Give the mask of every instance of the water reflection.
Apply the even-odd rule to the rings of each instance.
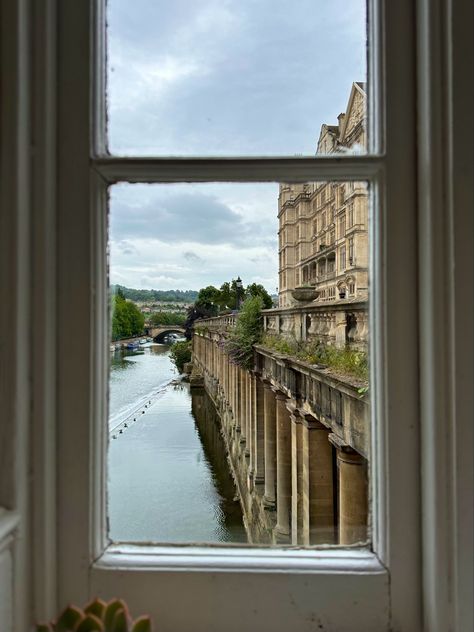
[[[171,384],[163,387],[161,391],[132,423],[109,444],[109,512],[110,536],[113,541],[192,542],[247,542],[239,503],[234,498],[235,490],[225,458],[225,450],[212,404],[205,392],[200,390],[191,396],[188,384]],[[140,398],[150,384],[156,389],[157,382],[173,377],[173,369],[166,350],[161,347],[150,347],[144,354],[113,358],[111,374],[111,413],[115,412],[115,420],[120,419],[120,412],[133,404],[133,397]]]
[[[219,427],[219,419],[212,401],[204,389],[193,389],[192,396],[192,413],[196,422],[197,431],[205,454],[210,464],[214,483],[221,499],[220,505],[221,523],[231,536],[224,541],[246,542],[247,540],[242,524],[242,513],[239,501],[235,495],[236,491],[227,460],[225,446]]]

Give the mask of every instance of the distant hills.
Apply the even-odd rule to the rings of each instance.
[[[193,303],[196,299],[198,295],[198,291],[192,290],[158,290],[134,289],[116,284],[110,286],[111,293],[115,293],[120,288],[126,299],[129,299],[133,301],[150,302],[156,301],[181,303]]]

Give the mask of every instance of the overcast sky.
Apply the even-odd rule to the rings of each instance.
[[[281,155],[314,154],[321,123],[337,123],[337,115],[346,108],[352,81],[365,80],[365,5],[358,0],[222,0],[108,0],[108,58],[109,148],[112,153],[123,155]],[[240,275],[245,283],[260,282],[273,292],[277,284],[277,185],[208,184],[204,185],[116,185],[111,192],[111,280],[131,287],[163,289],[196,289],[209,284],[219,285]]]

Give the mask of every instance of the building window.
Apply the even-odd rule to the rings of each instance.
[[[342,246],[340,250],[340,269],[341,271],[345,270],[346,266],[346,247],[344,246]]]
[[[343,212],[339,219],[339,237],[340,239],[345,237],[346,231],[346,216],[345,212]]]
[[[354,204],[355,203],[351,202],[348,207],[348,227],[351,228],[354,224]]]
[[[348,248],[349,264],[350,266],[354,265],[354,239],[355,238],[351,237],[348,240]]]

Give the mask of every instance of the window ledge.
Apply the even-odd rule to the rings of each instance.
[[[387,574],[387,570],[374,553],[366,550],[352,548],[340,549],[298,549],[276,550],[256,548],[209,546],[156,546],[146,545],[114,544],[109,546],[94,563],[93,568],[100,570],[114,569],[131,570],[217,571],[246,572],[254,573],[263,572],[319,573],[324,574],[365,574],[370,575]]]

